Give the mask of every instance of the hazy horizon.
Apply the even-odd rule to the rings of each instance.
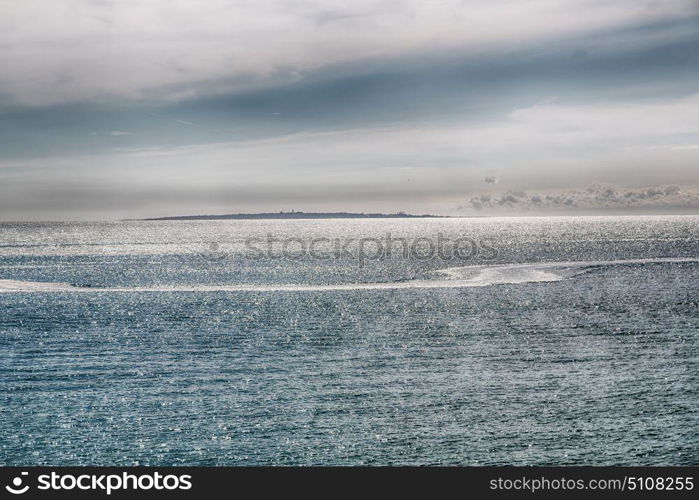
[[[699,214],[699,3],[695,0],[656,1],[534,0],[491,3],[482,0],[439,2],[361,0],[350,5],[335,1],[161,1],[59,0],[50,2],[0,2],[0,213],[0,221],[105,220],[190,215],[292,211],[407,213],[464,216]]]

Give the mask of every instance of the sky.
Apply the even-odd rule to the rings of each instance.
[[[306,211],[406,212],[456,215],[699,214],[699,0],[410,0],[206,0],[0,0],[0,220],[96,220],[177,215],[301,210]]]

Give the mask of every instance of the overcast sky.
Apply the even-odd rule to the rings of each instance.
[[[108,219],[170,215],[291,210],[320,211],[407,211],[459,215],[566,213],[699,213],[699,0],[465,0],[461,1],[323,0],[0,0],[0,220]]]

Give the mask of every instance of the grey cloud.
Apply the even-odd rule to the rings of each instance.
[[[699,30],[696,4],[682,0],[655,4],[641,0],[619,1],[435,2],[372,0],[349,6],[346,2],[93,2],[77,24],[73,11],[57,13],[36,0],[0,3],[0,188],[3,219],[12,213],[73,217],[74,214],[109,213],[123,206],[133,216],[157,204],[167,216],[182,205],[193,212],[216,211],[229,195],[251,210],[269,210],[278,199],[331,208],[446,212],[463,200],[464,191],[473,197],[464,209],[516,213],[519,211],[588,210],[591,206],[611,209],[697,205],[689,185],[696,182]],[[612,184],[583,189],[593,179]],[[43,9],[25,8],[36,1]]]
[[[464,52],[470,54],[512,53],[519,46],[526,52],[517,56],[525,66],[530,62],[529,50],[538,44],[561,48],[560,59],[582,65],[615,46],[619,50],[677,40],[688,32],[697,34],[691,18],[697,14],[697,4],[691,0],[672,0],[660,8],[651,1],[639,0],[593,1],[503,0],[494,9],[490,2],[450,0],[439,2],[368,0],[351,4],[338,0],[318,2],[290,2],[286,0],[263,0],[250,3],[230,0],[122,2],[71,0],[69,9],[63,1],[0,2],[0,60],[5,71],[0,79],[0,92],[13,102],[36,106],[84,102],[175,100],[275,87],[299,79],[312,78],[317,68],[347,71],[353,66],[381,68],[389,61],[418,55],[433,60],[436,44],[440,54]],[[674,64],[673,57],[668,57],[659,62]],[[630,67],[638,63],[629,59]]]
[[[466,205],[462,205],[464,209],[469,207],[478,211],[487,210],[498,210],[515,208],[523,211],[556,210],[642,209],[665,208],[682,208],[695,209],[699,208],[699,186],[682,186],[672,185],[641,188],[628,188],[604,184],[594,184],[585,189],[573,189],[535,193],[524,191],[510,191],[494,196],[489,195],[472,197]]]
[[[613,43],[620,35],[598,34],[594,37],[563,40],[554,46],[533,44],[516,49],[492,50],[476,55],[455,51],[425,52],[398,57],[326,65],[285,80],[285,85],[263,86],[242,92],[222,93],[220,82],[203,81],[191,86],[154,90],[154,97],[129,105],[83,103],[42,108],[11,107],[0,111],[0,155],[7,157],[42,154],[51,155],[71,151],[95,151],[113,147],[105,138],[85,141],[84,136],[91,131],[129,130],[135,135],[129,139],[132,146],[192,144],[285,135],[293,132],[372,127],[383,124],[408,123],[449,123],[455,121],[482,122],[504,119],[512,110],[557,97],[559,102],[571,104],[610,102],[642,102],[652,99],[682,96],[696,92],[696,82],[699,77],[699,32],[675,38],[659,36],[657,40],[650,34],[674,32],[669,26],[646,26],[644,31],[622,37],[626,42],[616,47]],[[596,50],[583,59],[570,58],[570,49],[579,45],[597,46]],[[159,102],[157,95],[172,93],[190,96],[176,103]],[[681,31],[689,21],[676,21],[675,29]],[[198,127],[182,127],[183,121],[197,123]],[[639,42],[635,37],[643,37],[651,41]]]

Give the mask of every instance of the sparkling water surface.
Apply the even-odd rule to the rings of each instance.
[[[110,223],[0,223],[0,463],[4,465],[159,465],[560,464],[697,465],[699,459],[699,216],[633,217],[116,222]],[[415,243],[416,252],[379,255],[376,244],[388,238]],[[476,251],[454,253],[459,237]],[[313,256],[300,251],[315,241]],[[441,254],[430,253],[430,244],[443,247]],[[339,255],[334,242],[348,243]]]

